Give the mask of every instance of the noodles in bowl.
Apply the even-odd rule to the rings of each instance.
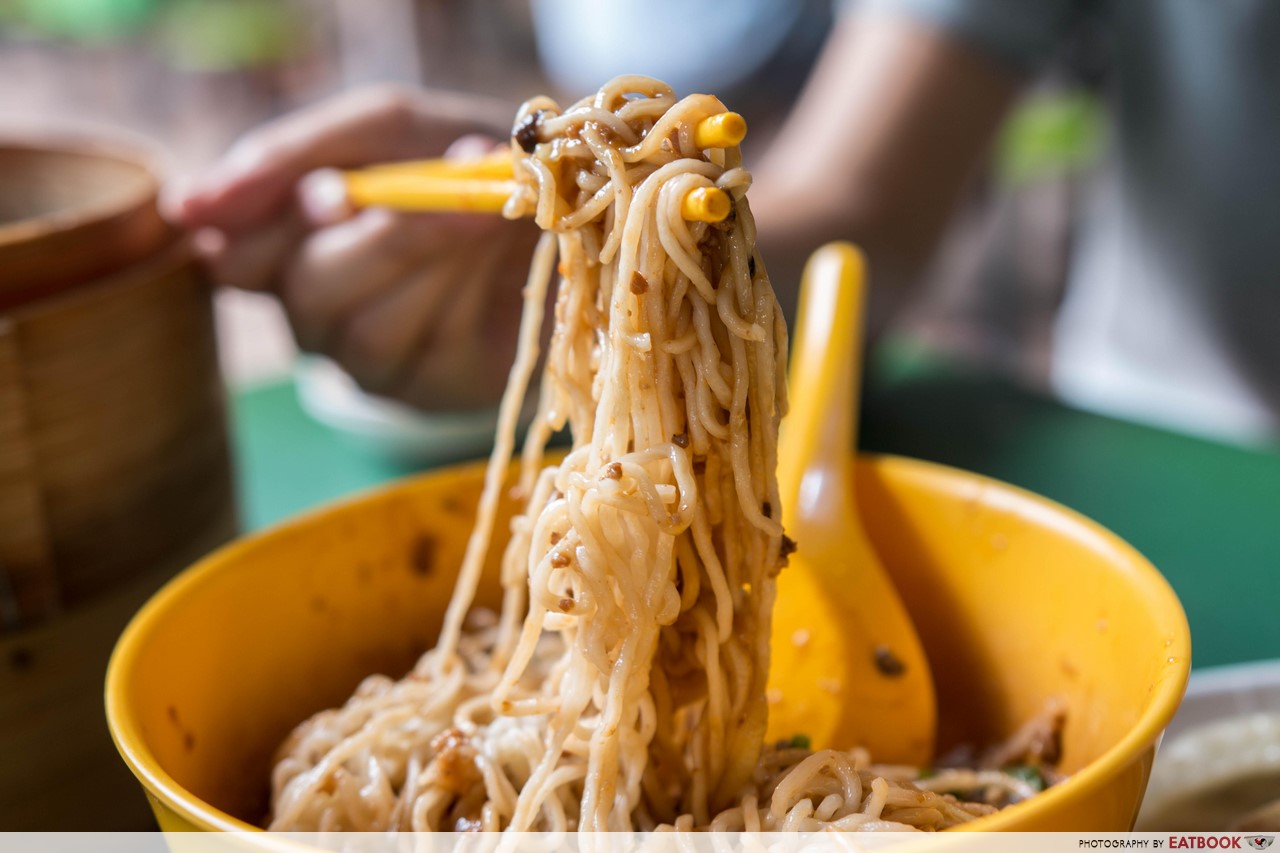
[[[322,712],[299,726],[281,748],[273,773],[270,828],[284,830],[627,830],[665,827],[764,830],[949,828],[995,810],[933,789],[913,768],[874,768],[862,751],[811,750],[801,741],[765,745],[770,620],[777,576],[794,546],[778,523],[777,433],[785,407],[786,330],[756,243],[746,195],[750,180],[736,147],[701,149],[695,141],[695,125],[725,107],[709,95],[677,99],[668,87],[648,78],[622,77],[566,110],[542,98],[522,107],[511,144],[520,188],[504,211],[513,217],[532,214],[543,231],[526,288],[521,335],[477,518],[438,642],[405,678],[370,677],[343,707]],[[538,343],[554,269],[559,271],[553,330],[518,487],[526,508],[513,522],[503,558],[501,612],[475,610],[474,601],[523,400],[538,359]],[[711,187],[728,194],[733,208],[720,222],[686,221],[681,205],[690,192]],[[956,784],[1002,789],[1001,802],[1028,794],[1015,777],[994,770]],[[567,425],[574,446],[560,464],[544,465],[543,452],[553,432]]]

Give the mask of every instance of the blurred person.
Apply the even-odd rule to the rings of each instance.
[[[1280,7],[1265,0],[868,0],[845,4],[789,117],[754,165],[752,199],[764,255],[784,300],[806,254],[827,239],[854,239],[868,252],[875,290],[897,302],[918,278],[970,179],[985,160],[995,133],[1018,94],[1074,28],[1088,17],[1103,22],[1118,65],[1109,98],[1114,130],[1107,170],[1083,224],[1054,341],[1053,383],[1065,400],[1099,411],[1242,440],[1273,440],[1280,431],[1279,239],[1280,214],[1280,105],[1269,92],[1280,75]],[[311,170],[474,149],[476,132],[501,139],[514,109],[469,98],[403,90],[346,96],[253,133],[174,207],[180,221],[198,230],[217,277],[237,286],[271,290],[282,296],[301,346],[333,355],[368,389],[436,409],[485,405],[497,399],[513,347],[518,295],[534,235],[532,225],[478,217],[409,215],[373,209],[354,214],[309,195],[304,179]],[[609,17],[576,0],[540,0],[534,14],[546,66],[563,79],[632,70],[689,83],[733,70],[734,58],[783,50],[760,34],[796,31],[804,22],[774,0],[735,4],[734,26],[710,27],[718,2],[620,4]],[[767,73],[767,63],[751,61],[717,83],[725,92]],[[705,51],[680,34],[714,31]],[[703,78],[687,66],[692,52],[706,63]]]

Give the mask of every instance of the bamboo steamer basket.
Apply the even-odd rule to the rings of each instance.
[[[0,143],[0,757],[0,829],[138,829],[150,824],[128,791],[100,714],[102,679],[111,645],[136,607],[178,568],[233,535],[235,522],[222,384],[218,372],[210,290],[184,240],[165,225],[157,210],[158,179],[144,154],[97,142]]]

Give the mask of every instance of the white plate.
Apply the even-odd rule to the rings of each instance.
[[[404,464],[434,464],[476,458],[487,454],[492,446],[497,417],[496,409],[473,412],[427,414],[395,401],[367,394],[337,365],[326,359],[315,357],[300,358],[295,372],[300,405],[309,415],[332,429],[362,451]]]
[[[1280,660],[1270,660],[1193,671],[1184,701],[1166,732],[1166,743],[1189,729],[1229,717],[1261,712],[1280,712]]]
[[[1168,728],[1154,764],[1151,779],[1136,828],[1145,831],[1201,830],[1210,831],[1227,829],[1231,820],[1280,796],[1280,660],[1213,668],[1193,673],[1184,702]]]

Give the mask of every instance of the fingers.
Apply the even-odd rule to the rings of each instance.
[[[465,410],[494,405],[501,395],[513,360],[522,303],[521,289],[538,232],[531,224],[519,223],[522,227],[507,228],[499,241],[481,242],[471,254],[474,262],[454,287],[438,322],[430,328],[411,357],[398,385],[389,390],[393,396],[426,410]]]
[[[196,232],[195,244],[218,282],[252,290],[274,290],[282,299],[301,348],[333,355],[366,389],[443,408],[485,406],[495,400],[510,359],[512,332],[519,314],[519,291],[536,233],[535,229],[479,215],[407,214],[381,209],[353,210],[347,202],[344,182],[334,169],[430,156],[483,157],[505,133],[511,112],[505,105],[432,93],[385,88],[355,93],[291,115],[245,136],[211,172],[186,189],[170,189],[164,203],[171,218]]]
[[[196,248],[214,280],[219,283],[247,290],[262,291],[273,289],[288,258],[296,249],[308,231],[308,224],[296,209],[290,209],[254,230],[232,239],[217,229],[203,229],[197,233]]]
[[[496,403],[511,361],[521,302],[520,291],[537,233],[533,225],[479,217],[412,216],[372,210],[318,234],[305,243],[284,276],[281,293],[300,346],[332,356],[367,390],[435,410],[471,409]]]
[[[346,199],[345,187],[336,172],[323,170],[309,174],[300,182],[296,204],[286,204],[276,216],[240,233],[231,233],[212,227],[203,227],[196,232],[195,247],[214,280],[221,284],[248,290],[261,291],[277,289],[284,269],[309,234],[314,230],[336,225],[352,218],[355,214]]]
[[[400,213],[372,207],[344,222],[315,232],[300,247],[283,275],[279,294],[292,320],[300,347],[316,351],[330,351],[332,337],[347,316],[382,296],[419,268],[437,267],[453,253],[449,247],[460,226],[452,216]]]
[[[330,354],[368,391],[389,396],[398,396],[406,374],[411,369],[416,351],[440,337],[440,329],[457,323],[454,307],[466,291],[465,258],[456,257],[430,267],[411,270],[380,295],[350,313],[336,330],[329,348]]]
[[[211,227],[230,232],[243,232],[272,216],[290,201],[295,184],[306,173],[324,167],[350,168],[368,163],[429,155],[434,138],[440,135],[439,150],[461,130],[447,121],[430,121],[420,100],[425,96],[406,89],[386,87],[349,93],[267,124],[243,137],[207,175],[166,202],[172,216],[187,227]]]
[[[353,217],[340,177],[326,167],[349,167],[441,153],[455,140],[454,154],[492,148],[492,138],[474,135],[478,129],[493,129],[493,118],[508,111],[491,102],[469,97],[386,86],[347,94],[273,122],[243,137],[210,173],[187,187],[169,187],[163,203],[170,218],[197,233],[196,244],[218,280],[241,288],[263,290],[278,284],[283,269],[310,229],[323,230]],[[332,247],[340,255],[348,252],[340,235],[334,235]]]

